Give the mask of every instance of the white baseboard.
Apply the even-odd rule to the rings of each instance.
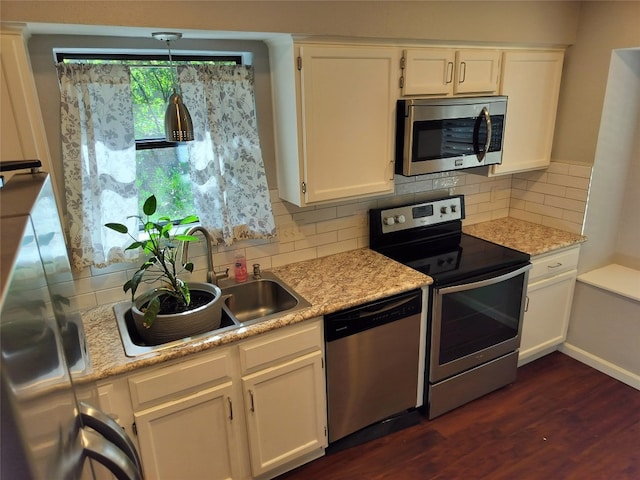
[[[526,351],[519,351],[518,367],[520,367],[534,361],[555,351],[559,349],[559,342],[555,342],[551,345],[549,345],[542,348],[537,347]]]
[[[640,376],[603,359],[584,350],[567,343],[565,343],[557,349],[561,352],[581,362],[626,384],[640,391]]]

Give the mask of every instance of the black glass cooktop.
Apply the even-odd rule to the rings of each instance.
[[[531,255],[462,233],[447,238],[430,241],[416,242],[409,244],[389,246],[376,249],[380,253],[430,276],[434,279],[434,284],[441,285],[468,278],[490,274],[494,276],[497,271],[525,264],[529,261]]]

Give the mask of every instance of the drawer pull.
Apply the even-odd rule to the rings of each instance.
[[[552,265],[548,265],[547,268],[552,269],[558,268],[558,267],[562,266],[562,263],[560,262],[555,263],[557,264]]]

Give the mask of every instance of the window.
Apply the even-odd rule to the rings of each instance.
[[[70,53],[56,53],[57,61],[65,63],[87,63],[102,64],[115,63],[128,65],[131,72],[131,85],[137,166],[136,183],[139,193],[139,207],[138,211],[142,211],[142,203],[153,192],[162,203],[157,210],[175,220],[181,219],[195,211],[189,177],[187,144],[167,142],[164,138],[164,115],[168,99],[173,92],[173,73],[166,55],[149,55]],[[174,67],[182,64],[203,65],[242,65],[242,55],[172,55]]]
[[[126,250],[126,237],[103,227],[107,223],[122,223],[131,231],[138,227],[135,217],[149,193],[157,194],[162,214],[177,220],[187,214],[196,214],[215,244],[231,245],[240,240],[275,238],[276,231],[260,143],[256,112],[254,71],[251,65],[242,65],[239,57],[223,59],[223,64],[211,57],[182,59],[177,56],[174,64],[185,62],[172,70],[165,59],[135,57],[93,58],[83,54],[81,58],[67,58],[56,64],[61,94],[60,113],[63,173],[65,179],[66,217],[72,264],[77,270],[89,266],[103,267],[115,262],[136,261],[132,251]],[[174,83],[178,84],[193,121],[195,140],[182,144],[164,142],[164,111]]]

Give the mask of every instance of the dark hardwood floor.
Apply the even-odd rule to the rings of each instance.
[[[640,480],[640,392],[557,351],[518,369],[517,382],[430,421],[425,418],[419,424],[366,443],[328,455],[279,477],[278,480],[317,479],[445,479],[449,480],[496,479],[535,480],[539,479],[622,480]]]

